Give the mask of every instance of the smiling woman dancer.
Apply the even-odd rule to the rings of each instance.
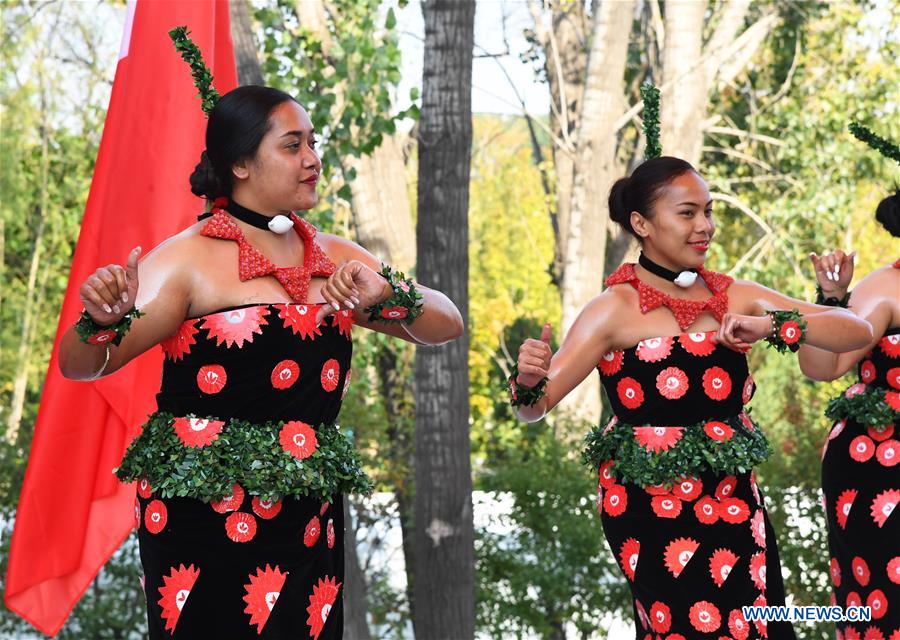
[[[348,239],[321,233],[295,213],[317,204],[316,184],[322,168],[309,115],[291,96],[272,88],[245,85],[223,96],[209,114],[205,153],[190,180],[194,193],[216,201],[210,215],[158,246],[139,263],[140,247],[130,253],[126,266],[112,265],[97,269],[80,288],[86,312],[62,340],[59,363],[66,377],[88,380],[113,373],[143,352],[159,344],[166,355],[157,409],[128,450],[117,473],[124,481],[138,480],[137,520],[151,638],[340,638],[342,633],[343,531],[342,493],[370,488],[351,445],[335,423],[350,380],[351,329],[354,324],[419,344],[437,345],[459,337],[464,327],[458,309],[441,293],[412,283]]]
[[[588,437],[587,458],[599,471],[598,504],[604,531],[631,588],[637,620],[635,638],[712,639],[727,635],[736,639],[795,637],[789,623],[748,623],[740,608],[745,605],[784,604],[784,591],[775,540],[751,469],[770,453],[765,437],[743,408],[755,391],[744,354],[755,342],[767,338],[779,350],[792,350],[803,341],[836,353],[858,348],[872,339],[870,326],[849,312],[795,300],[763,286],[706,270],[703,265],[715,230],[708,186],[690,164],[673,156],[651,159],[613,185],[609,199],[611,218],[641,242],[640,264],[624,264],[606,280],[607,289],[584,308],[555,355],[548,346],[549,326],[545,326],[541,340],[529,339],[521,346],[511,389],[521,420],[540,420],[597,366],[616,416],[604,429],[596,428]]]

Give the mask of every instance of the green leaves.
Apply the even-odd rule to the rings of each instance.
[[[877,135],[866,127],[856,122],[851,122],[848,128],[855,137],[877,151],[883,156],[900,163],[900,147],[888,140]]]
[[[169,31],[168,35],[172,40],[177,52],[181,54],[182,59],[189,64],[195,85],[199,91],[198,95],[201,99],[201,108],[208,117],[220,97],[219,93],[212,85],[213,78],[203,59],[202,54],[194,42],[188,37],[189,33],[185,26],[179,26]]]
[[[643,116],[643,128],[646,139],[645,161],[661,156],[662,152],[660,140],[659,115],[659,108],[660,94],[658,89],[649,80],[642,84],[640,89],[641,97],[644,103]]]
[[[874,427],[879,430],[883,430],[888,426],[896,422],[900,417],[900,413],[892,408],[886,400],[886,393],[890,392],[884,388],[868,387],[860,394],[848,396],[843,393],[830,401],[826,410],[826,415],[833,420],[849,418],[863,425]]]

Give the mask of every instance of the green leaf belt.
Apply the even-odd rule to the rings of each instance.
[[[370,493],[373,487],[349,438],[335,424],[321,425],[314,429],[314,451],[305,450],[303,460],[291,454],[282,444],[286,425],[304,425],[298,422],[268,422],[260,424],[234,419],[224,421],[214,440],[199,446],[189,446],[177,435],[175,427],[176,417],[167,412],[156,412],[150,416],[141,433],[131,444],[115,473],[120,480],[128,482],[146,478],[155,494],[164,498],[188,497],[206,501],[219,500],[232,493],[232,486],[236,483],[249,493],[269,500],[287,496],[307,496],[329,501],[337,493]]]
[[[900,416],[900,411],[896,408],[900,406],[900,393],[880,387],[867,386],[863,383],[858,383],[853,385],[840,395],[830,401],[826,410],[826,415],[833,420],[849,418],[863,425],[883,429],[897,421]]]
[[[664,484],[670,486],[683,477],[695,475],[705,471],[727,474],[745,473],[769,457],[771,450],[766,438],[760,429],[754,425],[747,413],[743,413],[721,420],[711,420],[681,427],[655,427],[651,425],[633,425],[617,422],[616,417],[605,427],[594,427],[585,438],[586,445],[582,453],[583,462],[596,470],[604,463],[610,460],[614,462],[610,470],[617,476],[617,482],[628,482],[643,486]],[[654,434],[654,429],[665,429]]]

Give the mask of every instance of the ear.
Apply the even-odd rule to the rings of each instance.
[[[637,211],[632,211],[630,215],[630,221],[633,231],[641,238],[646,238],[650,233],[649,224],[648,220]]]
[[[232,172],[234,177],[239,180],[247,179],[249,175],[249,168],[248,164],[246,160],[240,160],[232,165]]]

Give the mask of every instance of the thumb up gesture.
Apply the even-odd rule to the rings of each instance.
[[[520,385],[526,387],[534,387],[542,379],[548,375],[552,354],[550,346],[551,330],[551,323],[543,325],[540,340],[529,338],[520,346],[517,363],[519,373],[516,382]]]
[[[105,326],[114,324],[128,313],[134,306],[138,288],[138,261],[142,248],[137,247],[129,253],[125,266],[111,264],[97,269],[80,287],[79,294],[85,309],[97,324]]]

